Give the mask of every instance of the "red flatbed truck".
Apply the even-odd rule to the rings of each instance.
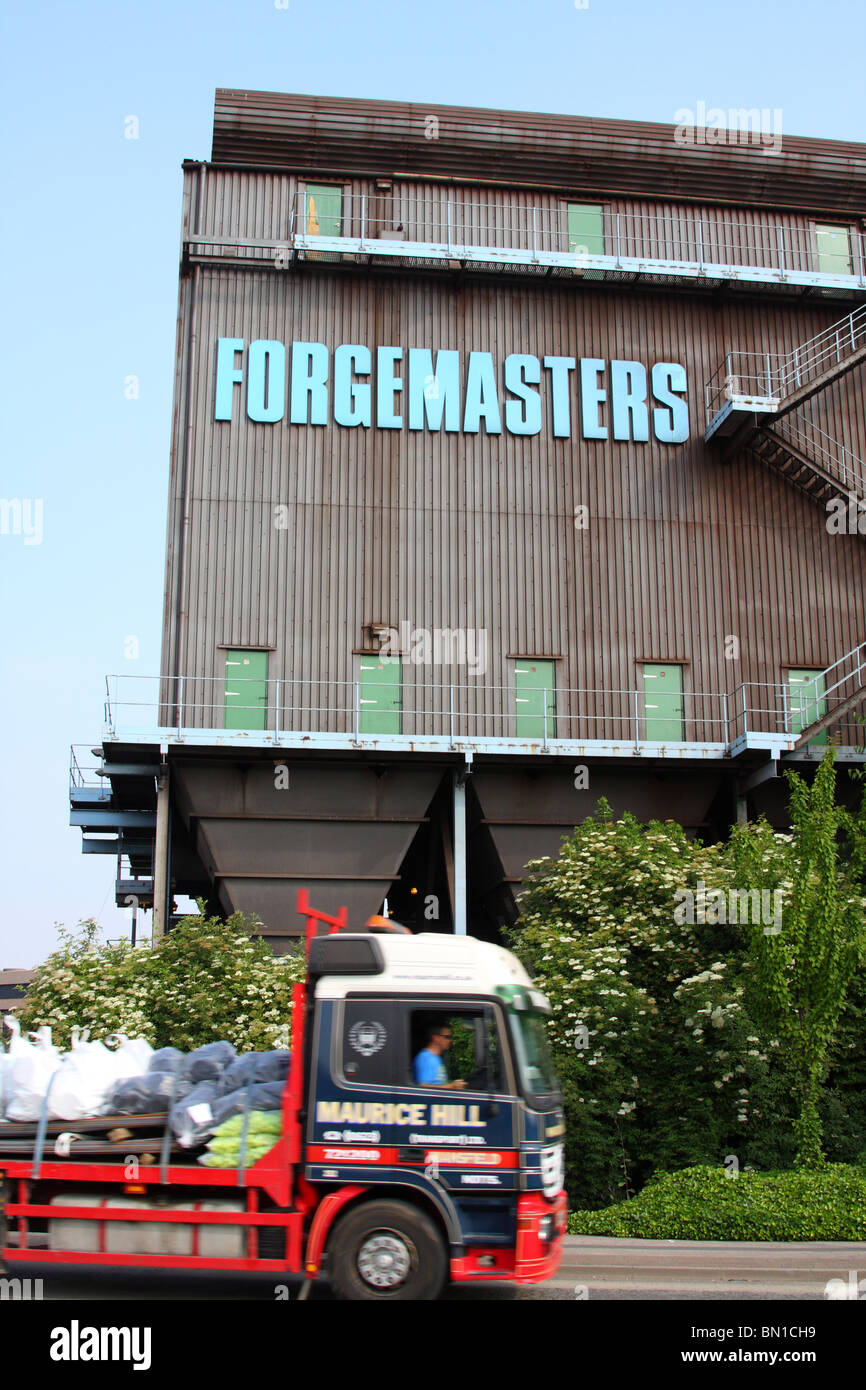
[[[368,930],[349,932],[345,908],[335,918],[313,909],[301,889],[297,908],[306,919],[307,979],[294,987],[291,1065],[282,1100],[282,1135],[270,1151],[246,1169],[207,1168],[170,1150],[167,1131],[159,1161],[148,1166],[130,1153],[102,1163],[56,1157],[43,1123],[40,1138],[25,1156],[0,1154],[5,1211],[0,1220],[0,1260],[18,1266],[72,1265],[247,1271],[328,1279],[340,1297],[377,1301],[437,1298],[447,1282],[542,1282],[558,1269],[566,1223],[562,1105],[547,1046],[544,1021],[549,1008],[513,954],[469,937]],[[452,1080],[418,1084],[415,1061],[434,1031],[448,1026]]]

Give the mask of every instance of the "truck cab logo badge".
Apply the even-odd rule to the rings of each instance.
[[[349,1041],[352,1048],[362,1056],[368,1058],[381,1050],[387,1039],[386,1029],[378,1022],[358,1022],[351,1027],[349,1034]]]

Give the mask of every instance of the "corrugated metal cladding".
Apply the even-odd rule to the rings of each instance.
[[[866,205],[866,173],[861,146],[847,142],[803,138],[781,132],[781,145],[770,154],[754,144],[678,144],[675,124],[641,123],[533,113],[218,89],[215,100],[212,160],[222,164],[290,169],[305,174],[350,175],[354,173],[437,178],[665,198],[861,213]],[[767,112],[763,119],[768,132],[776,131],[784,113]]]
[[[610,691],[635,689],[640,660],[687,662],[690,691],[727,691],[740,681],[782,681],[785,664],[821,667],[862,641],[866,548],[861,537],[828,535],[822,510],[748,455],[725,467],[704,440],[703,385],[732,344],[773,351],[789,349],[836,320],[839,307],[712,303],[705,299],[594,290],[449,283],[432,279],[347,276],[321,266],[311,273],[197,267],[194,287],[184,293],[183,339],[195,338],[193,379],[181,382],[181,439],[190,428],[185,497],[178,460],[173,475],[172,516],[186,519],[182,616],[176,645],[173,606],[177,538],[171,547],[166,670],[212,677],[215,704],[222,700],[223,645],[272,647],[270,675],[300,681],[348,682],[356,677],[353,650],[367,643],[369,623],[487,629],[491,661],[483,685],[512,686],[514,652],[558,656],[557,685]],[[636,444],[553,438],[551,421],[534,437],[399,430],[253,424],[237,404],[233,422],[214,422],[215,345],[219,336],[420,347],[488,350],[497,364],[512,352],[682,362],[688,372],[691,436],[686,445]],[[862,368],[812,402],[812,419],[830,435],[866,456]],[[478,696],[490,712],[508,709],[506,694]],[[740,663],[725,660],[725,637],[740,639]],[[575,529],[575,510],[588,507],[588,529]],[[301,685],[289,696],[317,702],[317,693]],[[318,695],[338,705],[340,690],[333,684]],[[275,526],[276,508],[286,507],[287,530]],[[718,737],[718,730],[698,729],[696,739]]]

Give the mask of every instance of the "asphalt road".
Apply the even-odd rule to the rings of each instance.
[[[562,1265],[555,1279],[537,1286],[452,1286],[445,1295],[446,1301],[465,1302],[491,1301],[780,1300],[828,1300],[827,1286],[832,1280],[830,1294],[856,1290],[866,1299],[866,1243],[742,1243],[621,1240],[597,1237],[567,1237]],[[191,1300],[268,1301],[297,1299],[301,1286],[299,1279],[280,1281],[271,1275],[200,1274],[194,1277],[182,1273],[116,1269],[109,1276],[102,1270],[65,1268],[38,1272],[43,1281],[43,1297],[48,1300],[133,1301]],[[37,1272],[30,1266],[10,1264],[6,1276],[33,1277]],[[325,1286],[315,1285],[308,1292],[312,1301],[330,1301],[333,1297]]]

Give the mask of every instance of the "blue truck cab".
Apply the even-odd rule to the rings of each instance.
[[[550,1277],[559,1264],[565,1222],[563,1110],[544,1027],[549,1005],[511,952],[468,936],[341,933],[312,940],[309,957],[306,1108],[304,1116],[305,1179],[321,1198],[351,1192],[344,1216],[335,1220],[322,1253],[330,1281],[347,1297],[435,1297],[445,1282],[496,1279],[532,1282]]]

